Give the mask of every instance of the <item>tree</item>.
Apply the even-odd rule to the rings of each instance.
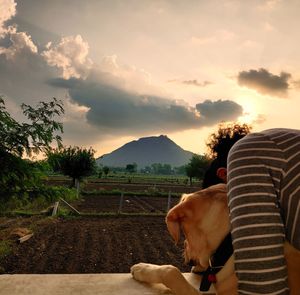
[[[102,169],[106,177],[107,177],[108,174],[110,170],[110,168],[106,166],[104,166],[103,169]]]
[[[151,166],[153,173],[159,175],[171,175],[172,173],[172,168],[170,164],[153,163]]]
[[[208,168],[210,161],[210,159],[205,155],[200,155],[194,154],[190,160],[190,161],[186,166],[186,173],[190,180],[190,185],[192,185],[192,178],[196,177],[194,178],[202,179],[207,168]]]
[[[44,152],[50,149],[50,145],[54,139],[60,147],[62,139],[59,135],[53,135],[57,132],[63,132],[63,127],[61,123],[55,121],[54,117],[64,113],[62,102],[54,98],[49,102],[40,102],[36,108],[23,104],[21,106],[23,113],[27,119],[27,123],[19,123],[12,117],[6,109],[4,99],[0,96],[0,168],[0,198],[7,200],[14,194],[20,197],[31,187],[36,184],[36,177],[35,168],[29,160],[22,159],[23,154],[31,157],[32,153]]]
[[[73,147],[69,146],[71,147],[66,147],[58,149],[53,150],[47,153],[48,162],[55,172],[60,172],[65,175],[72,177],[72,186],[75,186],[76,181],[80,181],[83,178],[92,175],[96,170],[96,161],[94,157],[95,151],[91,148],[87,149],[78,147],[77,146]]]
[[[55,98],[48,103],[46,102],[40,102],[35,109],[29,105],[23,104],[21,106],[23,113],[27,118],[30,123],[20,123],[13,119],[6,109],[4,101],[2,97],[0,97],[0,149],[5,152],[22,157],[26,153],[29,157],[33,153],[46,152],[50,149],[50,145],[55,139],[59,147],[62,145],[62,138],[58,135],[53,135],[57,132],[63,132],[63,123],[57,122],[53,119],[56,115],[60,115],[64,113],[63,104]]]
[[[127,164],[125,170],[130,173],[138,172],[137,171],[137,164],[135,163],[131,164]]]
[[[186,165],[181,165],[183,166],[174,167],[174,173],[177,175],[185,175],[186,173]]]

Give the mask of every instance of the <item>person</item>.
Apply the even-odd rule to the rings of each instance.
[[[227,179],[227,168],[226,170],[227,164],[227,154],[226,157],[218,157],[213,160],[208,168],[205,172],[202,183],[202,189],[208,188],[210,186],[221,183],[226,183]]]
[[[227,173],[228,202],[230,214],[231,230],[235,261],[235,270],[238,280],[238,294],[289,294],[287,278],[287,269],[284,254],[284,243],[285,239],[296,249],[300,250],[300,130],[286,129],[270,129],[257,133],[250,133],[236,143],[229,151],[227,163]]]
[[[246,124],[232,123],[234,124],[220,124],[218,130],[214,133],[210,135],[209,142],[206,144],[209,149],[209,154],[211,154],[214,158],[209,167],[205,172],[202,183],[202,190],[212,185],[226,182],[226,176],[227,159],[229,151],[234,144],[249,133],[252,128]]]

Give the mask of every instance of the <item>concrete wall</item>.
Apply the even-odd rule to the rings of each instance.
[[[171,294],[164,286],[158,284],[151,286],[135,281],[130,274],[73,274],[69,275],[65,274],[61,275],[57,274],[45,275],[0,275],[0,294],[3,295],[81,295],[146,295]],[[185,276],[191,284],[198,288],[199,280],[196,275],[189,273],[185,274]]]

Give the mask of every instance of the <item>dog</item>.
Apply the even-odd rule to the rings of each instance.
[[[222,251],[220,257],[228,256],[221,269],[216,272],[211,264],[214,253],[218,252],[220,247],[230,234],[230,225],[226,186],[225,184],[219,184],[191,194],[184,194],[179,203],[169,211],[166,217],[167,228],[175,243],[179,242],[181,229],[185,235],[184,248],[185,263],[193,262],[194,266],[192,270],[194,272],[204,271],[201,284],[207,284],[213,283],[217,295],[234,295],[238,294],[237,289],[238,283],[234,268],[234,258],[231,251],[229,254],[223,255]],[[158,265],[143,263],[139,263],[131,266],[131,273],[134,279],[142,282],[151,283],[161,283],[170,289],[175,295],[198,295],[202,293],[188,283],[178,268],[171,265]],[[287,242],[285,242],[284,248],[288,271],[288,281],[291,295],[299,294],[300,286],[300,251],[297,250]],[[210,274],[205,273],[209,268]],[[208,278],[208,282],[203,282]]]

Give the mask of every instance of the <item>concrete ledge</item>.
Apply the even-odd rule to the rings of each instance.
[[[84,295],[146,295],[171,294],[166,287],[160,284],[150,285],[152,286],[135,281],[130,274],[59,274],[33,275],[22,274],[20,275],[0,275],[0,294],[3,295]],[[191,284],[198,288],[199,286],[199,276],[189,273],[185,273],[184,275]]]

